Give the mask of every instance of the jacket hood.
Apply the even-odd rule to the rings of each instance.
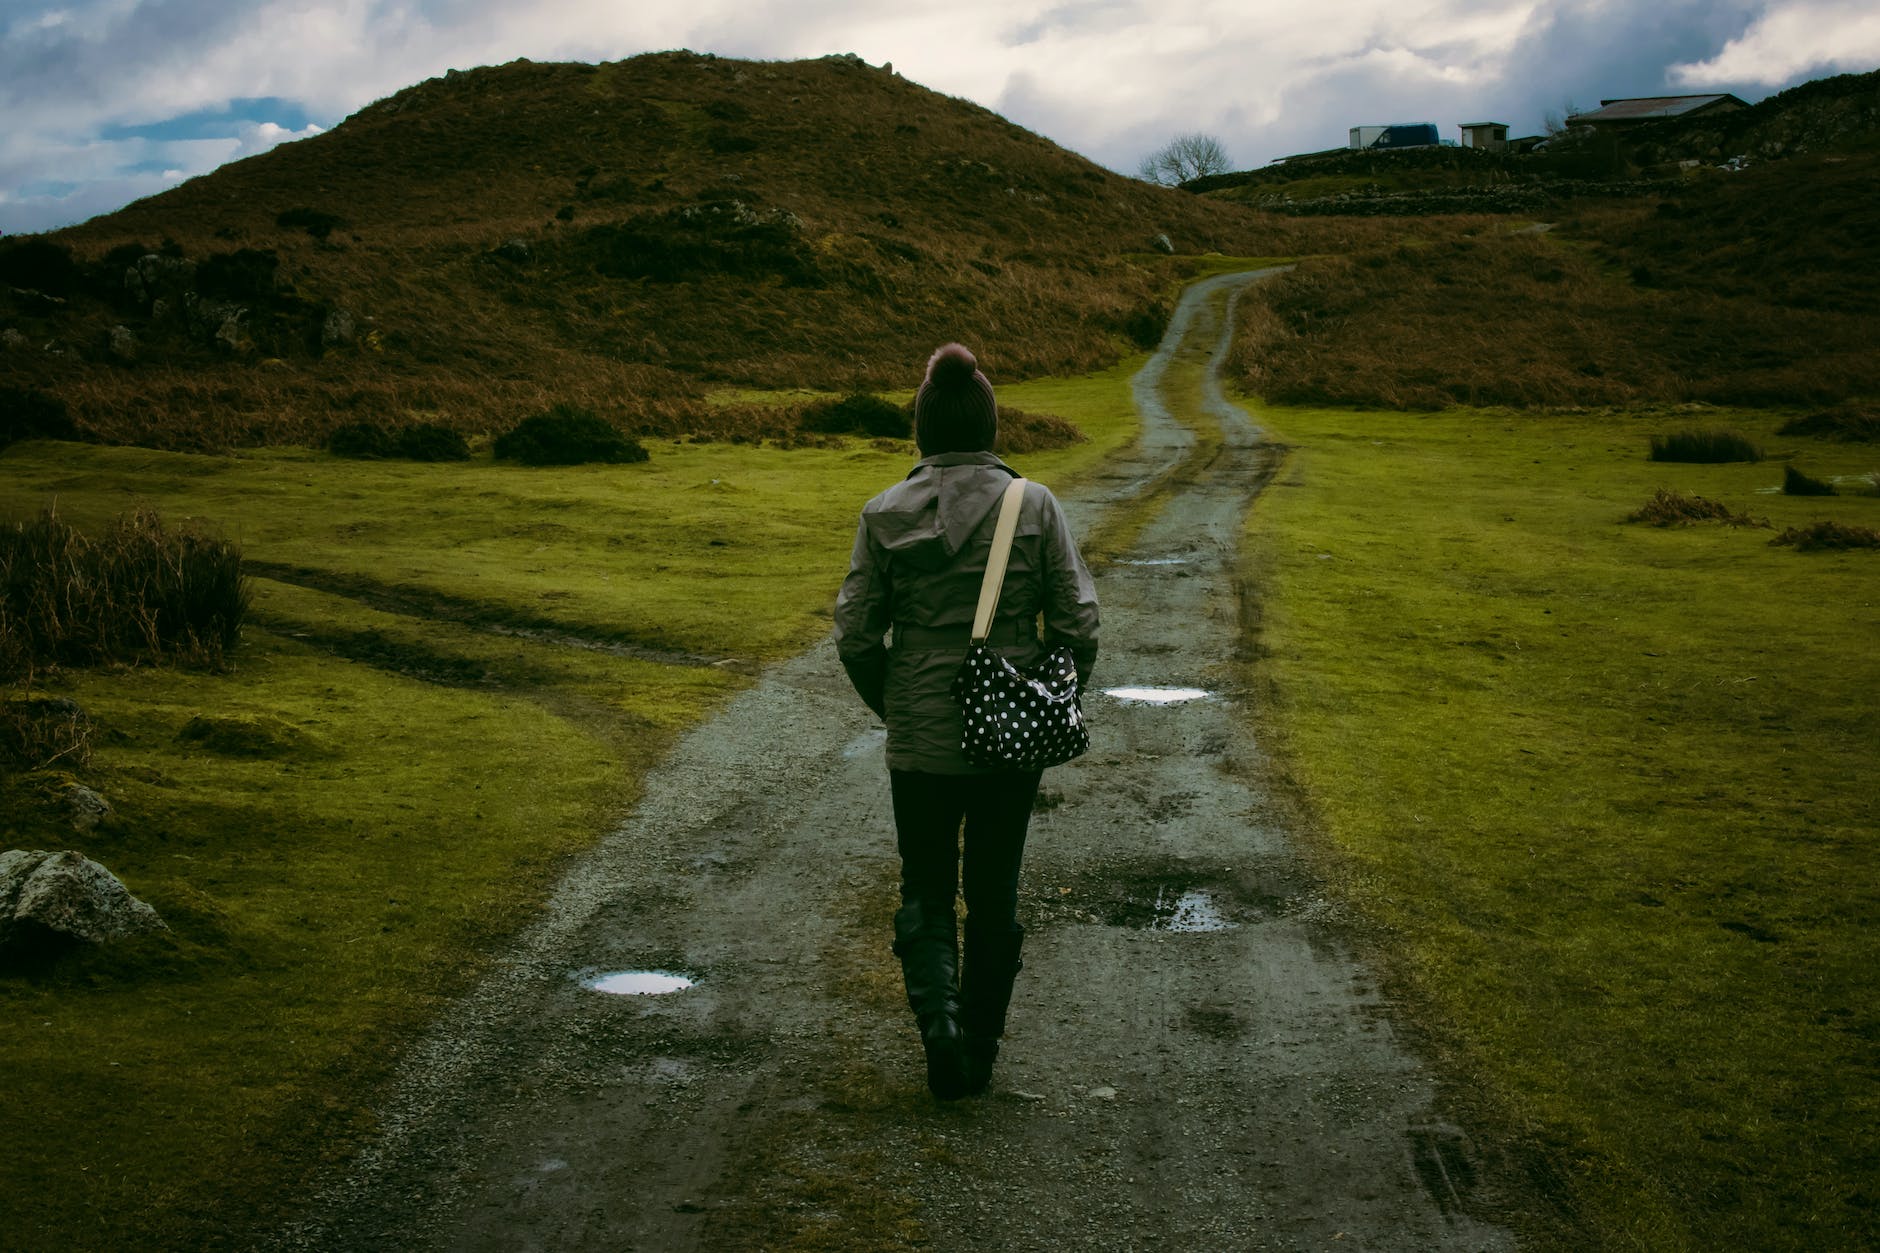
[[[922,569],[946,566],[988,518],[1016,472],[991,452],[954,452],[921,459],[903,482],[878,495],[863,511],[863,520],[873,538],[889,553]]]

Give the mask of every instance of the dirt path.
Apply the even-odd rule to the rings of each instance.
[[[1138,388],[1146,432],[1134,456],[1072,507],[1080,526],[1159,479],[1166,496],[1124,556],[1099,573],[1105,636],[1097,683],[1203,687],[1209,697],[1160,707],[1092,694],[1093,753],[1050,774],[1031,840],[1021,916],[1032,929],[1002,1065],[987,1098],[940,1107],[926,1095],[887,940],[895,873],[880,729],[850,693],[827,643],[775,671],[682,743],[630,820],[566,876],[546,913],[485,982],[408,1055],[384,1115],[384,1135],[277,1242],[286,1248],[535,1249],[939,1248],[944,1249],[1509,1249],[1513,1239],[1482,1216],[1512,1202],[1436,1107],[1434,1083],[1394,1033],[1388,1008],[1259,792],[1260,758],[1234,688],[1241,613],[1233,583],[1237,535],[1266,468],[1256,431],[1210,379],[1194,421],[1219,425],[1203,446],[1165,410],[1169,381],[1225,348],[1232,299],[1253,276],[1232,275],[1193,287]],[[698,985],[668,996],[608,996],[583,987],[582,973],[631,969],[685,971]],[[1165,472],[1189,458],[1177,491]]]

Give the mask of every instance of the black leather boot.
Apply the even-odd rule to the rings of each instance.
[[[958,982],[958,957],[954,915],[950,908],[943,913],[928,910],[921,901],[906,901],[894,917],[895,932],[894,951],[901,961],[909,1004],[917,1019],[925,1053],[928,1088],[938,1100],[954,1100],[966,1094],[963,1061]]]
[[[997,1057],[1016,975],[1022,968],[1020,955],[1025,930],[1014,922],[1008,930],[985,930],[975,927],[969,915],[964,931],[964,950],[961,1023],[964,1033],[964,1084],[967,1095],[985,1093]]]

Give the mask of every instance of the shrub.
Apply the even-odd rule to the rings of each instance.
[[[1718,430],[1706,431],[1689,430],[1651,438],[1650,459],[1654,461],[1711,464],[1762,460],[1762,452],[1744,437],[1734,432]]]
[[[693,280],[708,274],[755,278],[775,276],[794,286],[816,283],[818,275],[813,254],[802,238],[801,223],[787,211],[756,211],[737,199],[715,199],[659,213],[642,215],[621,223],[590,227],[575,239],[574,250],[604,276],[670,282]]]
[[[1769,542],[1773,545],[1792,545],[1799,551],[1841,550],[1863,548],[1880,548],[1880,529],[1826,520],[1822,520],[1799,527],[1788,528]]]
[[[49,240],[37,238],[27,238],[0,248],[0,282],[57,297],[71,295],[79,279],[79,268],[69,248]]]
[[[1780,428],[1778,434],[1815,436],[1850,442],[1880,442],[1880,414],[1868,407],[1842,406],[1788,421]]]
[[[63,402],[57,398],[32,388],[0,387],[0,449],[20,440],[35,439],[78,440],[80,435]]]
[[[1001,454],[1021,454],[1058,448],[1087,441],[1087,437],[1077,426],[1064,418],[1049,414],[1036,414],[1009,408],[1000,408],[995,451]]]
[[[323,240],[335,229],[346,225],[345,220],[336,215],[304,206],[284,210],[276,217],[276,225],[287,229],[302,229],[313,238]]]
[[[371,420],[363,420],[343,425],[332,432],[326,442],[327,450],[338,456],[359,459],[402,459],[425,462],[467,460],[470,455],[468,444],[458,432],[434,423],[421,423],[393,430]]]
[[[1660,488],[1644,505],[1627,516],[1626,521],[1662,527],[1684,526],[1699,522],[1716,521],[1735,526],[1769,526],[1767,522],[1736,513],[1723,504],[1698,496],[1687,497],[1675,490]]]
[[[470,458],[470,449],[462,434],[436,423],[420,423],[400,429],[397,438],[397,455],[408,460],[424,462],[461,461]]]
[[[911,410],[872,394],[854,393],[841,398],[816,401],[805,407],[800,417],[800,426],[803,431],[821,434],[854,434],[882,438],[905,439],[911,437],[913,429]]]
[[[1166,331],[1170,315],[1168,307],[1159,301],[1136,308],[1122,320],[1121,329],[1131,343],[1144,350],[1153,350],[1158,347]]]
[[[595,462],[616,464],[646,461],[649,456],[642,446],[587,409],[559,403],[547,412],[529,417],[496,439],[493,448],[496,458],[515,460],[527,465],[569,465]]]
[[[196,274],[196,287],[202,294],[237,301],[254,301],[270,299],[275,293],[277,286],[276,273],[279,263],[277,254],[271,250],[241,249],[233,252],[213,254],[199,264]]]
[[[0,660],[8,675],[27,674],[41,666],[170,660],[218,666],[233,646],[249,604],[250,584],[240,571],[240,548],[227,541],[187,531],[166,531],[157,514],[145,510],[121,517],[95,539],[77,532],[49,508],[34,520],[0,525]]]
[[[1835,488],[1831,483],[1811,476],[1798,470],[1792,465],[1784,466],[1783,494],[1799,496],[1829,496],[1835,494]]]
[[[359,459],[381,459],[395,456],[396,442],[391,432],[376,422],[358,421],[339,426],[329,436],[326,443],[327,450],[338,456]]]

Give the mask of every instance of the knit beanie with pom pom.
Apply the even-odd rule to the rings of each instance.
[[[978,369],[974,354],[958,343],[947,343],[935,351],[927,364],[926,375],[914,398],[915,438],[923,457],[952,452],[991,451],[997,434],[997,413],[992,386]]]

